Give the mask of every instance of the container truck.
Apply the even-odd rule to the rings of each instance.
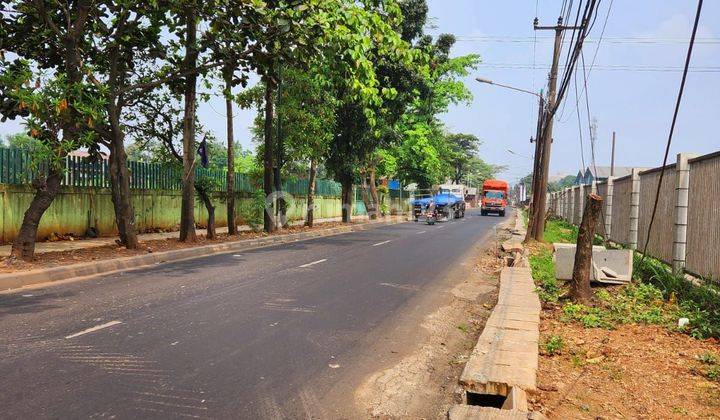
[[[485,216],[491,213],[497,213],[501,218],[505,216],[508,199],[508,193],[509,189],[507,181],[491,179],[492,180],[486,180],[483,184],[481,200],[481,215]]]

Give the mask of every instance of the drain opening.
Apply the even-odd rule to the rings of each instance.
[[[483,394],[467,392],[466,394],[467,400],[467,404],[470,405],[487,407],[502,408],[506,401],[507,397],[501,395]]]

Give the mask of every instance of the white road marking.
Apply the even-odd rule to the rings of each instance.
[[[327,259],[322,259],[315,261],[305,264],[299,266],[299,268],[304,268],[312,266],[323,262],[327,261]]]
[[[423,230],[424,231],[420,231],[416,233],[418,234],[422,234],[427,232]]]
[[[436,229],[440,229],[445,227],[445,225],[439,225],[441,226],[437,226]]]
[[[418,286],[405,284],[387,283],[384,282],[379,284],[382,286],[391,287],[399,289],[409,290],[416,291],[420,290]]]
[[[387,241],[383,241],[378,243],[373,244],[372,246],[378,246],[389,243],[390,242],[392,241],[390,240],[385,240]]]
[[[76,337],[93,332],[106,328],[116,325],[121,324],[122,322],[118,320],[114,320],[116,321],[112,321],[86,329],[74,334],[64,337],[67,339],[75,338]]]

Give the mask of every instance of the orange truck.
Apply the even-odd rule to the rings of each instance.
[[[483,183],[481,199],[481,215],[485,216],[491,213],[495,213],[504,218],[508,201],[508,195],[509,187],[506,181],[490,179],[492,180],[487,180]]]

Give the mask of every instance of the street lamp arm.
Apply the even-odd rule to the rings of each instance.
[[[484,83],[493,85],[525,93],[533,95],[537,97],[542,101],[544,102],[544,101],[543,97],[539,94],[531,91],[507,85],[494,82],[490,80],[477,77],[475,80],[481,83]]]

